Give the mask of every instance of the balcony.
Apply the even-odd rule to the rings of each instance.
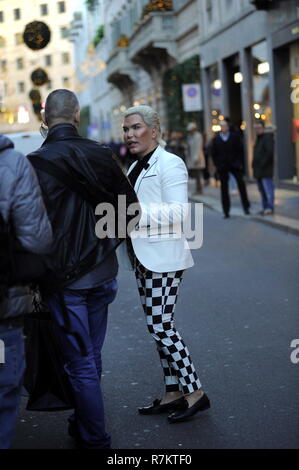
[[[128,57],[128,47],[116,47],[112,53],[107,62],[107,80],[122,91],[124,91],[133,86],[137,80],[136,75],[136,66],[130,62],[130,60]]]
[[[175,31],[176,23],[175,12],[159,12],[151,13],[138,24],[130,39],[129,55],[129,59],[140,66],[150,74],[155,68],[157,70],[166,69],[172,66],[176,63],[176,52]]]

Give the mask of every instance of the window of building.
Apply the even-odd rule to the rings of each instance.
[[[48,90],[52,89],[53,85],[52,87],[52,81],[50,80],[48,80],[47,84],[47,88],[46,86],[47,90]]]
[[[188,0],[173,0],[173,6],[174,10],[176,10],[180,9],[183,5],[187,3]]]
[[[51,66],[52,64],[52,56],[50,55],[46,55],[45,58],[45,65],[47,66]]]
[[[40,7],[40,12],[41,16],[44,16],[48,15],[48,5],[46,4],[41,4]]]
[[[1,60],[0,65],[0,69],[2,73],[8,72],[7,71],[7,60],[5,59],[3,60]]]
[[[66,11],[65,2],[66,1],[59,1],[57,4],[58,8],[58,12],[60,13],[64,13]]]
[[[4,12],[2,11],[0,11],[0,23],[3,22],[4,22]]]
[[[65,27],[61,27],[60,30],[61,38],[67,38],[68,36],[68,28],[64,26]]]
[[[70,56],[68,52],[64,52],[63,54],[62,52],[62,63],[65,64],[69,64],[70,60]]]
[[[17,58],[16,61],[16,67],[18,70],[22,70],[24,67],[24,59],[22,58]]]
[[[16,8],[15,10],[14,8],[14,19],[17,20],[21,19],[21,12],[20,8]]]
[[[25,91],[25,84],[22,80],[22,82],[18,82],[18,92],[20,93],[24,93]]]
[[[0,36],[0,48],[1,48],[5,47],[6,43],[5,39],[3,38],[5,37]]]
[[[18,45],[23,44],[23,34],[21,33],[16,33],[15,36],[15,44]]]
[[[70,85],[70,79],[67,77],[63,77],[63,86],[65,87],[69,87]]]
[[[206,0],[206,9],[207,13],[208,21],[211,23],[213,19],[213,11],[212,0]]]

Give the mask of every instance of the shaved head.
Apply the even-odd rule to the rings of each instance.
[[[74,93],[66,89],[59,89],[54,91],[49,94],[46,100],[45,109],[45,118],[46,124],[50,127],[54,125],[54,124],[66,122],[74,124],[75,120],[75,116],[80,108],[78,100]]]

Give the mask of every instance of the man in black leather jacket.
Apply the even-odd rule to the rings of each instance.
[[[211,155],[220,178],[221,186],[221,199],[224,216],[224,218],[229,218],[231,205],[229,193],[229,175],[232,174],[235,178],[237,183],[244,212],[247,216],[250,212],[250,203],[248,197],[243,175],[243,151],[244,153],[242,142],[238,134],[231,132],[228,121],[224,119],[221,123],[221,132],[215,136],[211,144]]]
[[[28,156],[37,172],[45,203],[52,226],[54,239],[52,253],[49,263],[52,272],[43,288],[51,292],[47,299],[55,320],[61,328],[61,342],[66,361],[66,369],[74,392],[75,412],[69,419],[69,432],[83,448],[110,448],[111,440],[105,429],[103,402],[100,383],[101,375],[101,350],[106,332],[108,305],[114,300],[117,289],[116,278],[118,267],[115,250],[121,241],[116,237],[98,238],[95,232],[96,221],[95,208],[98,204],[109,203],[117,209],[118,196],[126,196],[126,204],[122,212],[127,209],[129,205],[138,202],[135,192],[114,158],[111,150],[93,141],[80,137],[77,130],[80,120],[80,112],[78,100],[72,92],[67,90],[55,90],[47,98],[45,108],[44,120],[49,129],[47,137],[41,148]],[[44,160],[55,166],[56,173],[49,174],[49,168],[43,168]],[[119,218],[128,223],[132,218],[122,213]],[[78,346],[78,336],[83,341],[83,349]],[[68,333],[65,328],[66,317],[68,324]]]

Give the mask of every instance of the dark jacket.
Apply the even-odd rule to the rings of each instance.
[[[80,278],[102,262],[106,256],[112,252],[118,245],[120,241],[116,238],[97,238],[95,231],[96,221],[95,208],[99,203],[112,202],[116,208],[118,195],[126,195],[126,207],[137,202],[137,197],[131,185],[114,158],[111,149],[103,146],[96,142],[81,137],[74,126],[70,124],[58,124],[50,129],[48,136],[40,149],[27,156],[32,163],[36,157],[48,160],[69,174],[74,180],[83,182],[86,190],[96,202],[92,205],[76,192],[71,190],[62,182],[41,170],[37,171],[46,207],[52,224],[54,237],[52,256],[47,260],[53,274],[48,280],[47,285],[48,290],[56,290],[56,285],[63,287]],[[131,216],[125,220],[130,221]]]
[[[10,139],[0,134],[0,211],[5,221],[8,222],[9,218],[13,225],[16,236],[22,247],[27,251],[40,254],[46,252],[50,249],[52,241],[52,231],[43,202],[37,179],[34,171],[24,155],[14,150],[14,145]],[[2,319],[6,319],[23,315],[32,311],[32,300],[28,286],[22,285],[10,287],[8,294],[0,304],[0,324]]]
[[[213,161],[218,171],[224,170],[229,171],[230,169],[241,170],[243,169],[243,146],[242,141],[238,134],[231,132],[229,137],[227,141],[223,141],[223,140],[219,134],[212,140],[211,148],[210,148]]]
[[[253,167],[254,177],[258,179],[265,178],[273,178],[274,164],[274,137],[272,133],[263,133],[257,137],[254,149]]]

